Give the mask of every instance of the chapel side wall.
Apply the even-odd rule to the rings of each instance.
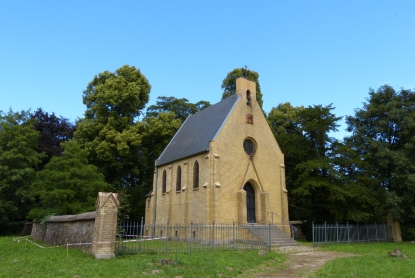
[[[209,153],[198,154],[199,155],[158,167],[157,198],[156,225],[165,225],[169,219],[171,225],[180,225],[184,224],[188,225],[192,219],[195,224],[203,224],[209,222],[209,188],[208,184],[209,178]],[[193,189],[193,180],[194,164],[197,160],[199,164],[199,188]],[[181,190],[176,190],[177,174],[177,169],[180,165],[182,174],[181,181]],[[166,172],[166,193],[162,193],[162,182],[164,169]],[[155,202],[155,193],[151,198],[151,202]]]
[[[219,155],[220,172],[215,180],[220,181],[221,187],[215,189],[214,195],[221,199],[216,217],[218,221],[231,224],[238,214],[238,196],[237,192],[242,189],[245,183],[251,180],[256,182],[253,184],[256,189],[256,213],[257,223],[264,224],[268,222],[266,212],[274,212],[288,220],[288,212],[287,203],[283,202],[284,198],[281,170],[284,164],[284,160],[283,155],[256,101],[252,103],[252,108],[247,105],[242,92],[241,97],[215,141],[212,151]],[[251,161],[243,149],[243,140],[248,137],[253,138],[257,144],[257,149]],[[246,115],[250,113],[253,117],[253,124],[246,123]],[[261,193],[268,193],[268,197],[261,197]],[[267,201],[267,207],[263,207],[265,198]],[[250,88],[251,91],[255,90]]]
[[[152,191],[150,196],[146,198],[146,205],[144,221],[145,225],[149,225],[147,226],[153,225],[154,221],[154,206],[155,202],[156,182],[156,171],[155,169],[153,176],[153,184]]]

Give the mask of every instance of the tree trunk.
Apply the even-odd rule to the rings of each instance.
[[[391,227],[392,229],[392,233],[393,241],[396,242],[402,242],[402,236],[400,224],[400,221],[398,220],[393,219],[390,214],[388,214],[387,219],[387,225]]]

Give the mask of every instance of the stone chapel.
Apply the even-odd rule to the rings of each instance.
[[[145,223],[149,225],[156,224],[166,225],[168,218],[172,225],[188,225],[192,221],[196,224],[206,224],[214,222],[220,224],[230,224],[234,222],[240,225],[251,223],[266,224],[271,221],[270,217],[277,215],[273,221],[281,223],[282,219],[289,221],[287,193],[285,182],[284,156],[279,147],[256,100],[256,83],[239,77],[236,81],[236,94],[222,100],[218,103],[188,117],[157,160],[155,166],[153,188],[146,201]]]

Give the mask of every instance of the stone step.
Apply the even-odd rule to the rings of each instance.
[[[270,233],[271,239],[271,246],[274,247],[279,247],[296,246],[300,245],[294,240],[288,236],[281,230],[278,227],[272,226],[270,232],[265,228],[270,226],[266,225],[261,225],[255,224],[253,225],[251,224],[247,226],[256,237],[261,238],[265,243],[268,239],[269,232]]]

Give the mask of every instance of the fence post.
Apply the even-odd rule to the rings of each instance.
[[[312,245],[314,248],[315,244],[314,232],[315,234],[314,229],[314,221],[312,221],[312,241],[313,245]]]
[[[358,222],[357,224],[357,229],[358,241],[360,244],[360,236]]]
[[[190,227],[190,253],[192,253],[192,249],[193,235],[193,220],[191,220]]]
[[[140,235],[139,250],[140,255],[141,253],[142,248],[143,234],[143,216],[141,219],[140,231]]]
[[[366,223],[367,236],[367,240],[369,243],[369,230],[367,222]]]
[[[251,249],[253,250],[254,249],[253,246],[253,236],[254,238],[253,229],[253,223],[251,223]]]
[[[385,238],[385,242],[387,242],[387,234],[386,225],[384,221],[384,230]]]
[[[170,220],[168,219],[167,223],[166,238],[166,254],[168,254],[168,246],[169,232],[169,228]]]
[[[234,251],[236,247],[235,244],[235,221],[233,221],[233,233],[232,231],[233,239],[233,249]]]
[[[271,251],[271,224],[269,221],[268,230],[268,237],[269,243],[268,241],[269,251]]]
[[[213,252],[214,250],[214,244],[215,228],[215,221],[213,221],[212,224],[212,239],[211,246]]]
[[[375,225],[376,237],[376,241],[379,242],[378,235],[377,225],[375,221]]]
[[[324,226],[325,240],[325,246],[327,243],[327,227],[326,222],[325,220]]]
[[[339,231],[338,228],[339,230],[338,226],[338,222],[336,222],[336,226],[337,240],[338,245],[339,243]]]
[[[295,226],[291,226],[292,239],[295,240],[295,235],[294,232],[295,234],[294,227]]]
[[[348,243],[350,244],[349,230],[348,221],[347,222],[347,235]]]

